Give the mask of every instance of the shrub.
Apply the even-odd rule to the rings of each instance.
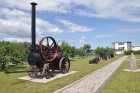
[[[134,53],[136,55],[140,54],[140,50],[136,51],[132,50],[127,50],[129,51],[124,51],[124,55],[131,55],[131,53]]]

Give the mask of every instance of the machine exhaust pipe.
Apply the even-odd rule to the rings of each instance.
[[[32,12],[31,25],[31,40],[32,42],[30,48],[30,52],[27,59],[28,59],[28,61],[29,65],[33,66],[38,64],[39,61],[40,63],[40,58],[41,58],[39,53],[37,53],[36,46],[37,48],[36,43],[36,19],[35,21],[36,17],[36,5],[38,4],[33,2],[31,3],[32,7]]]
[[[36,51],[36,7],[34,7],[38,4],[33,2],[31,3],[32,7],[32,13],[31,26],[31,36],[32,46],[32,50],[31,51],[35,53]]]

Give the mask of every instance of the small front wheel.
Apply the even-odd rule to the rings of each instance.
[[[59,67],[60,71],[64,74],[69,72],[70,66],[70,60],[66,57],[62,57],[59,63]]]
[[[49,64],[44,64],[43,71],[43,73],[46,78],[47,79],[48,79],[54,76],[54,71],[53,66],[52,66]]]

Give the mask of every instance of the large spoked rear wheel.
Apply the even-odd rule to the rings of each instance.
[[[39,50],[41,55],[44,59],[44,60],[48,62],[52,62],[54,59],[55,61],[55,59],[57,55],[58,48],[55,40],[51,37],[45,37],[40,41],[39,46]]]
[[[69,72],[70,66],[70,60],[66,57],[62,57],[60,61],[59,66],[60,71],[64,74]]]
[[[48,79],[54,76],[54,71],[53,66],[52,66],[49,64],[44,64],[43,70],[44,78],[45,76],[47,80]]]

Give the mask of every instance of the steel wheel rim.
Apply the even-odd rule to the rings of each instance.
[[[60,60],[59,69],[60,67],[60,69],[63,74],[68,73],[70,68],[70,62],[68,58],[64,57]]]

